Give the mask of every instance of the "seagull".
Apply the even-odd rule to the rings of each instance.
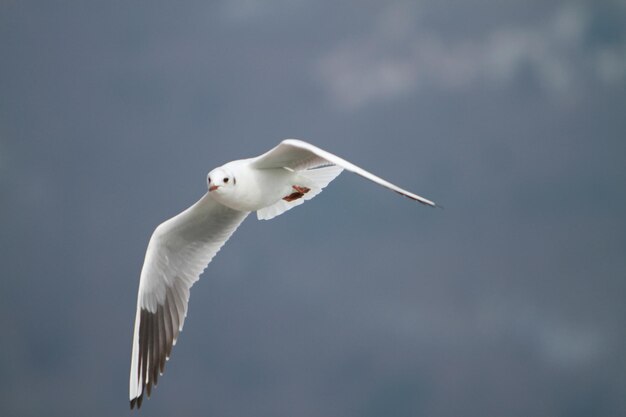
[[[141,407],[145,392],[149,397],[160,376],[182,329],[187,312],[190,289],[213,258],[251,211],[256,211],[259,220],[269,220],[314,197],[344,170],[350,171],[408,198],[428,206],[439,207],[434,202],[405,190],[333,154],[301,140],[286,139],[265,154],[252,158],[233,161],[211,171],[207,177],[208,192],[198,201],[186,210],[159,225],[150,238],[140,276],[132,349],[129,386],[130,408]]]

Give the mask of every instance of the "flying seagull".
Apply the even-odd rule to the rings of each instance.
[[[259,220],[269,220],[314,197],[345,169],[425,205],[436,207],[434,202],[405,190],[337,156],[301,140],[287,139],[263,155],[253,158],[233,161],[211,171],[207,177],[208,192],[197,202],[181,213],[159,225],[153,233],[148,245],[140,278],[133,340],[129,387],[130,408],[141,407],[145,392],[150,397],[152,387],[156,385],[180,333],[186,316],[190,289],[216,254],[250,212],[256,211]]]

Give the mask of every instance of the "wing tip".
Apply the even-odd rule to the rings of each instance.
[[[429,200],[428,200],[424,202],[420,201],[421,203],[430,207],[431,207],[444,210],[444,206]]]
[[[130,408],[132,411],[135,407],[138,409],[140,409],[143,401],[143,393],[136,397],[130,400]]]
[[[139,322],[135,335],[137,347],[131,363],[130,409],[140,408],[145,396],[150,399],[153,389],[157,387],[159,377],[163,375],[165,364],[170,358],[171,350],[175,342],[171,331],[164,331],[166,326],[170,326],[170,315],[166,312],[167,302],[165,306],[159,305],[156,312],[151,312],[143,307],[139,308]],[[165,316],[169,318],[164,321]]]
[[[394,191],[398,194],[414,201],[416,201],[424,205],[429,206],[435,208],[443,209],[443,206],[425,198],[415,195],[395,190]]]

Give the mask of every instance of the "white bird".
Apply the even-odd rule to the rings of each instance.
[[[145,392],[150,396],[152,386],[155,386],[180,332],[186,316],[190,289],[216,254],[250,212],[256,211],[258,219],[271,219],[315,196],[345,169],[423,204],[435,207],[435,203],[392,184],[339,157],[303,141],[288,138],[263,155],[253,158],[233,161],[211,171],[207,178],[208,192],[196,203],[181,213],[159,225],[153,233],[148,245],[140,278],[133,340],[129,387],[130,407],[141,406]]]

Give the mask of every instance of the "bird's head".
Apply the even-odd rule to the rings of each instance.
[[[207,185],[210,192],[216,192],[221,193],[226,192],[231,189],[236,185],[236,180],[232,173],[228,170],[223,167],[221,167],[213,170],[208,174],[207,179]]]

